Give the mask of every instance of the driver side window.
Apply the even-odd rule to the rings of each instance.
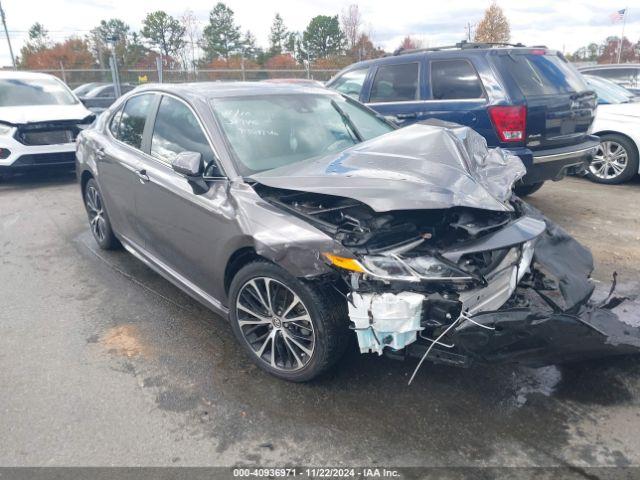
[[[151,140],[151,155],[164,163],[171,164],[178,153],[186,151],[200,153],[206,169],[205,176],[216,176],[220,175],[216,166],[215,156],[203,131],[196,117],[189,107],[181,101],[169,96],[163,96],[157,114]]]

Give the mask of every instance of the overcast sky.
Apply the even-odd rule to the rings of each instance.
[[[260,45],[267,45],[270,24],[276,12],[280,12],[289,30],[303,30],[312,17],[319,14],[330,15],[338,14],[350,3],[358,3],[364,20],[364,29],[370,33],[375,43],[389,50],[395,49],[406,34],[420,38],[427,47],[454,43],[464,38],[467,21],[475,25],[480,19],[490,0],[409,1],[393,2],[386,0],[362,0],[358,2],[347,0],[226,0],[226,4],[234,10],[237,22],[243,30],[250,29],[256,36]],[[600,43],[609,35],[620,35],[622,23],[612,24],[610,14],[625,7],[629,9],[625,33],[634,43],[640,38],[640,0],[605,1],[599,0],[503,0],[498,2],[505,12],[511,25],[512,41],[533,45],[545,44],[549,47],[570,52],[590,42]],[[160,9],[178,17],[189,7],[204,25],[216,0],[192,0],[185,2],[169,0],[2,0],[14,51],[17,55],[25,39],[27,30],[36,20],[44,24],[53,40],[61,40],[72,34],[83,36],[101,20],[116,17],[122,19],[135,29],[139,29],[143,18],[149,11]],[[10,65],[10,59],[7,45],[3,34],[0,38],[0,65]]]

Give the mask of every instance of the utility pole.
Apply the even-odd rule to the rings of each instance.
[[[470,22],[467,22],[466,28],[467,32],[467,41],[470,42],[471,42],[471,30],[472,26]]]
[[[10,39],[6,23],[5,13],[0,2],[0,14],[4,28],[5,33],[12,62],[13,68],[16,69],[16,63],[15,58],[10,40]]]
[[[121,95],[121,88],[118,68],[116,54],[115,52],[116,48],[116,44],[119,38],[118,36],[113,36],[106,39],[111,43],[111,51],[110,66],[112,75],[112,79],[114,84],[114,93],[116,98],[119,98]]]

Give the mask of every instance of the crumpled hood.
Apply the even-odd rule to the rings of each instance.
[[[311,159],[253,175],[251,179],[270,187],[288,189],[352,198],[368,205],[377,212],[416,209],[438,209],[459,206],[500,211],[513,210],[508,202],[514,182],[525,174],[526,170],[520,159],[501,149],[488,149],[484,138],[469,128],[445,122],[431,121],[406,127],[356,145],[338,154]]]
[[[46,105],[22,106],[0,107],[0,122],[9,123],[15,125],[52,121],[69,120],[81,120],[93,114],[80,103],[72,105]]]

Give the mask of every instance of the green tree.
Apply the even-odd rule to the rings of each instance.
[[[269,39],[270,45],[269,54],[273,56],[279,55],[287,50],[287,43],[289,36],[289,32],[285,26],[282,18],[279,13],[276,13],[271,28]]]
[[[123,65],[131,67],[138,66],[143,60],[147,58],[150,52],[148,48],[144,46],[139,34],[135,32],[132,32],[127,42],[123,60]]]
[[[51,44],[48,34],[48,32],[41,23],[37,22],[28,29],[28,39],[22,47],[19,55],[17,61],[19,65],[24,67],[27,63],[29,58],[40,52],[41,52],[49,48]]]
[[[38,22],[36,22],[29,28],[28,33],[28,44],[35,50],[41,50],[46,48],[51,44],[48,34],[48,32],[42,24]]]
[[[256,39],[250,30],[247,30],[242,40],[242,50],[245,57],[253,60],[257,59],[260,53],[260,48],[256,44]]]
[[[111,53],[112,45],[115,50],[115,55],[119,64],[126,64],[125,58],[130,31],[130,27],[123,21],[117,18],[113,18],[108,20],[102,20],[99,25],[95,30],[95,33],[91,39],[90,44],[94,55],[99,61],[100,65],[107,65],[106,59]]]
[[[143,28],[141,32],[142,37],[146,38],[151,45],[159,49],[164,56],[170,58],[180,52],[185,43],[183,37],[185,33],[185,28],[181,25],[180,21],[163,11],[155,11],[147,15],[143,22]]]
[[[223,3],[219,1],[210,13],[209,22],[204,29],[203,36],[204,49],[207,60],[211,60],[220,57],[222,57],[228,60],[230,54],[240,51],[242,47],[242,43],[240,29],[235,23],[233,11]]]
[[[333,16],[318,15],[312,19],[303,34],[302,43],[302,47],[304,50],[304,55],[313,60],[339,54],[344,50],[345,42],[345,38],[343,33],[340,28],[340,23],[337,15]]]

